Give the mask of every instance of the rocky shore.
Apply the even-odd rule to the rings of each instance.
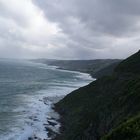
[[[51,108],[49,112],[48,111],[48,116],[46,118],[46,123],[42,124],[44,125],[44,131],[46,131],[48,137],[44,139],[40,138],[41,137],[36,136],[36,134],[31,135],[33,136],[28,137],[28,140],[51,140],[55,138],[57,134],[58,136],[60,132],[59,130],[60,128],[60,117],[58,113],[54,110],[54,104],[56,103],[63,98],[62,96],[60,97],[56,96],[58,97],[45,97],[41,100],[40,101],[44,103],[46,105],[51,105]],[[31,119],[34,121],[40,121],[34,116],[33,115]]]

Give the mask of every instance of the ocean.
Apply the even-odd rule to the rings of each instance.
[[[62,97],[74,90],[91,82],[92,78],[88,74],[84,74],[79,72],[73,72],[64,70],[60,70],[55,67],[44,64],[36,63],[25,60],[17,60],[15,59],[11,60],[5,59],[1,59],[0,62],[0,140],[26,140],[34,135],[42,140],[45,139],[49,139],[48,133],[43,124],[47,124],[47,119],[51,118],[54,114],[52,108],[52,101],[47,99],[52,98],[56,98]],[[59,129],[60,125],[58,122],[56,129]]]

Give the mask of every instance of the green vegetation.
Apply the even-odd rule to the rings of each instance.
[[[104,140],[126,140],[124,139],[131,140],[140,140],[140,115],[138,115],[138,116],[127,120],[126,122],[122,124],[118,127],[115,129],[109,134],[103,138],[101,139]]]
[[[139,66],[140,58],[140,51],[134,55],[123,61],[117,66],[114,73],[110,76],[103,77],[95,81],[84,87],[78,89],[78,90],[74,91],[68,95],[62,100],[56,104],[56,109],[62,116],[61,120],[62,124],[62,134],[55,139],[60,140],[101,140],[99,139],[106,140],[140,140],[140,114],[140,98],[140,64]]]
[[[138,51],[138,52],[127,59],[122,62],[124,63],[120,63],[118,66],[118,68],[117,66],[115,71],[123,73],[131,73],[140,74],[140,68],[139,70],[140,66],[140,51]]]

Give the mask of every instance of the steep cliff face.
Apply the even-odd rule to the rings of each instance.
[[[88,85],[77,90],[71,93],[58,103],[56,105],[56,109],[62,116],[61,121],[63,125],[61,131],[62,129],[62,134],[56,138],[59,140],[101,140],[99,139],[106,140],[139,140],[140,136],[140,124],[139,126],[140,118],[139,116],[140,112],[140,51],[135,54],[127,59],[121,62],[116,68],[113,74],[110,76],[103,77],[93,82]],[[127,128],[131,128],[128,131]],[[132,131],[132,133],[129,132]]]

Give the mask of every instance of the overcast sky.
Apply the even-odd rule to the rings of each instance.
[[[107,58],[124,58],[139,50],[140,48],[140,0],[0,0],[0,57],[19,58],[46,58],[69,59],[84,59]]]

